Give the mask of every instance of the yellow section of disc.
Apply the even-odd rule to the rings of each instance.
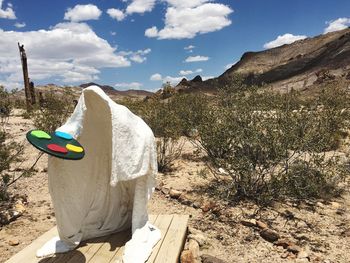
[[[85,150],[81,147],[70,144],[67,144],[66,147],[69,151],[80,153],[84,151]]]

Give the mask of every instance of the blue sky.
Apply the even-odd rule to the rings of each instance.
[[[204,78],[215,77],[223,73],[228,66],[238,61],[244,52],[262,50],[309,37],[342,29],[350,25],[350,0],[296,0],[292,1],[270,0],[127,0],[72,1],[64,0],[59,1],[37,0],[33,1],[15,0],[0,0],[0,84],[9,89],[22,88],[23,82],[17,42],[24,44],[27,52],[30,76],[36,85],[51,83],[62,85],[76,85],[92,81],[113,86],[117,89],[135,89],[158,90],[165,81],[175,84],[184,77],[191,79],[199,74]]]

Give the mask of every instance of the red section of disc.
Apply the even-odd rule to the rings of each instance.
[[[64,147],[62,147],[56,144],[48,144],[47,147],[49,150],[60,153],[64,153],[64,154],[68,153],[68,150]]]

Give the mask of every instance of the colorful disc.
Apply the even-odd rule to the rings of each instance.
[[[55,131],[55,135],[59,137],[64,139],[69,140],[73,139],[73,138],[70,134],[63,132],[59,131]]]
[[[30,134],[35,137],[39,139],[51,139],[51,136],[47,133],[41,130],[32,130]]]
[[[52,156],[67,160],[81,160],[85,155],[85,151],[82,145],[76,139],[72,138],[70,134],[58,131],[57,132],[47,133],[43,131],[37,130],[32,130],[27,132],[26,137],[29,142],[35,147],[40,150]]]
[[[47,147],[49,150],[60,153],[64,153],[64,154],[68,153],[68,150],[65,148],[56,144],[48,144]]]
[[[80,153],[84,151],[85,150],[81,147],[70,144],[67,144],[66,147],[69,151]]]

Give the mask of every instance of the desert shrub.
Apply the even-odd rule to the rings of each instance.
[[[10,94],[3,88],[5,87],[0,86],[0,119],[1,123],[7,122],[8,119],[11,113],[13,106],[10,99]]]
[[[198,127],[204,120],[209,108],[210,101],[208,97],[202,94],[198,93],[191,94],[177,94],[173,96],[169,102],[170,106],[174,111],[177,117],[181,122],[182,130],[182,134],[188,137],[192,137],[196,135],[196,131],[198,130]]]
[[[342,192],[337,185],[342,176],[343,171],[340,166],[334,165],[335,159],[326,160],[324,156],[313,156],[311,161],[299,160],[291,164],[288,170],[279,180],[271,182],[271,185],[278,184],[282,184],[283,185],[282,189],[285,196],[291,196],[299,199],[318,198],[326,199],[337,195]],[[319,164],[320,163],[326,164],[327,169],[325,170],[315,164]],[[329,167],[337,167],[336,172],[332,171]],[[317,161],[313,158],[322,159]]]
[[[45,94],[44,100],[41,105],[37,105],[32,114],[31,112],[34,125],[37,129],[43,130],[49,132],[53,132],[64,123],[74,110],[74,101],[73,103],[74,98],[70,90],[66,89],[62,94],[58,94],[53,92],[49,92]]]
[[[336,187],[343,174],[342,166],[333,156],[326,156],[326,151],[333,150],[338,147],[348,126],[348,111],[344,109],[347,101],[346,96],[342,91],[332,95],[333,99],[329,96],[320,97],[312,102],[301,103],[295,93],[283,94],[277,94],[244,85],[241,81],[231,89],[227,87],[220,91],[217,102],[211,106],[202,122],[198,127],[199,135],[196,142],[207,154],[213,171],[222,168],[228,176],[232,177],[232,185],[225,182],[228,195],[239,199],[246,198],[263,203],[267,203],[273,199],[287,196],[295,198],[311,198],[326,197],[322,193],[328,192],[330,196],[339,192]]]
[[[8,186],[12,184],[15,179],[13,174],[10,170],[11,165],[19,161],[21,158],[23,151],[23,145],[20,144],[12,140],[6,129],[7,124],[11,113],[12,105],[10,98],[10,94],[2,87],[0,87],[0,115],[1,119],[0,126],[0,201],[7,199],[8,195]]]

